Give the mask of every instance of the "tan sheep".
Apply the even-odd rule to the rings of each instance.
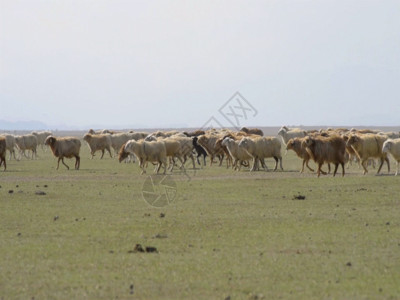
[[[103,157],[106,149],[109,153],[112,158],[111,149],[112,144],[111,139],[111,135],[109,134],[98,134],[94,135],[90,134],[85,134],[83,138],[87,143],[91,152],[91,158],[92,160],[94,156],[96,151],[102,151],[101,160]]]
[[[219,166],[221,166],[225,153],[222,147],[218,145],[217,144],[218,139],[222,137],[221,135],[215,134],[205,134],[207,135],[202,135],[198,137],[197,143],[202,147],[204,148],[204,149],[210,157],[210,167],[213,163],[215,158],[218,157],[220,162],[219,161]]]
[[[57,170],[59,169],[59,165],[60,161],[66,166],[69,171],[69,166],[64,162],[64,158],[70,158],[75,157],[76,161],[75,162],[75,169],[79,171],[80,163],[80,157],[79,155],[81,144],[80,140],[76,138],[72,137],[67,137],[57,138],[53,136],[48,136],[45,141],[45,145],[50,146],[54,156],[58,157]]]
[[[243,137],[239,143],[239,147],[244,148],[253,158],[253,165],[250,171],[254,171],[257,169],[258,161],[263,165],[264,169],[266,169],[266,165],[263,164],[264,158],[268,158],[273,157],[276,163],[274,170],[276,172],[279,161],[281,170],[283,170],[282,162],[281,149],[281,143],[278,138],[274,137],[259,137],[255,138],[247,137]]]
[[[306,149],[305,145],[302,145],[302,141],[305,139],[296,137],[289,140],[286,145],[286,150],[293,150],[296,154],[297,156],[303,160],[302,165],[302,169],[301,167],[300,173],[304,173],[304,166],[306,165],[309,170],[313,172],[315,171],[310,167],[308,163],[311,158],[309,154]]]
[[[139,161],[139,165],[142,170],[141,174],[146,173],[145,167],[147,162],[158,162],[157,175],[162,165],[164,166],[164,175],[166,172],[167,163],[166,154],[166,148],[164,143],[159,141],[155,141],[151,142],[130,140],[125,144],[124,151],[131,153],[135,155]]]
[[[386,161],[388,168],[388,172],[390,172],[390,163],[386,152],[382,152],[383,144],[387,140],[387,136],[382,135],[378,134],[354,134],[350,135],[346,144],[347,146],[351,146],[355,152],[364,170],[364,176],[368,171],[366,165],[369,158],[380,158],[380,165],[378,169],[377,173],[378,175],[385,161]]]
[[[17,147],[15,140],[15,136],[10,134],[2,134],[0,136],[5,137],[6,143],[6,150],[10,151],[9,152],[9,159],[10,161],[13,156],[15,160],[16,159],[15,152],[15,147]]]

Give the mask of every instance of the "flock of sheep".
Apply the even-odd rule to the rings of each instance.
[[[266,169],[265,159],[271,158],[275,160],[274,172],[279,167],[283,170],[281,153],[283,149],[294,151],[303,162],[301,172],[305,171],[304,166],[314,172],[307,162],[312,159],[317,165],[317,176],[327,173],[320,168],[326,163],[330,172],[330,164],[334,165],[333,177],[341,164],[343,177],[345,173],[345,164],[357,161],[364,170],[364,174],[368,173],[367,166],[368,162],[375,159],[379,160],[378,174],[386,161],[390,173],[389,153],[397,163],[396,176],[399,172],[400,154],[400,132],[379,132],[374,130],[334,129],[306,131],[299,128],[290,128],[283,126],[278,132],[277,136],[263,136],[263,130],[243,128],[238,131],[223,129],[198,130],[191,132],[168,131],[146,132],[117,132],[106,130],[98,132],[91,130],[83,136],[83,140],[88,144],[92,159],[97,151],[101,151],[102,159],[106,150],[112,158],[112,150],[117,153],[119,161],[129,160],[138,161],[143,175],[149,162],[155,165],[158,174],[162,166],[165,174],[168,168],[171,172],[175,166],[184,169],[186,161],[190,159],[195,169],[195,157],[199,165],[201,158],[206,166],[206,156],[210,157],[210,165],[216,162],[221,166],[225,158],[227,166],[239,171],[243,167],[249,167],[252,172],[261,168]],[[26,155],[27,150],[32,152],[32,158],[36,157],[36,150],[39,145],[50,147],[54,156],[58,158],[57,168],[58,170],[60,161],[69,169],[68,165],[64,162],[64,158],[75,158],[75,169],[79,170],[81,141],[75,137],[54,137],[51,132],[44,131],[18,136],[4,134],[0,136],[0,163],[6,170],[6,149],[10,154],[10,158],[16,159],[16,148],[19,158]]]

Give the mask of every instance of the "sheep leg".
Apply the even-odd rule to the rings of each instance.
[[[177,156],[177,157],[181,164],[180,169],[184,169],[183,170],[185,169],[183,161],[181,157]]]
[[[78,156],[74,157],[76,158],[75,167],[76,170],[79,170],[80,164],[80,157]]]
[[[317,177],[320,177],[321,172],[322,172],[321,168],[323,163],[318,163]],[[324,176],[326,173],[327,172],[323,172]]]
[[[193,154],[191,152],[190,157],[192,161],[193,169],[197,168],[195,166],[195,162]]]
[[[142,175],[146,173],[145,166],[146,163],[142,157],[140,160],[140,163],[139,163],[141,170],[142,168],[141,175]]]
[[[278,170],[277,169],[279,160],[278,159],[275,155],[274,157],[273,157],[275,161],[275,164],[274,171]]]
[[[345,163],[343,162],[341,163],[342,169],[342,177],[344,177],[345,173]]]
[[[174,157],[169,157],[169,171],[170,171],[172,172],[175,165],[175,162]]]
[[[219,161],[219,166],[221,166],[224,158],[224,154],[221,154],[219,157],[220,163]]]
[[[258,159],[259,158],[255,157],[253,159],[253,165],[250,171],[255,171],[258,164]]]
[[[206,155],[203,154],[204,166],[206,166]]]
[[[368,173],[368,171],[366,167],[366,163],[367,161],[365,158],[363,161],[362,159],[361,165],[363,168],[364,170],[364,174],[363,172],[364,175]]]
[[[390,167],[389,158],[387,157],[386,156],[385,160],[387,164],[388,168],[388,173],[390,173]]]
[[[65,163],[63,158],[61,158],[61,160],[64,165],[65,166],[66,166],[69,171],[69,166]]]
[[[302,164],[302,169],[301,167],[300,173],[303,173],[304,172],[304,168],[306,161],[307,160],[303,159]]]
[[[159,171],[162,165],[161,161],[158,161],[158,163],[155,171],[156,171],[157,174],[159,174]]]
[[[102,151],[102,155],[101,155],[100,159],[102,159],[104,155],[104,151],[105,153],[104,149],[100,150]]]
[[[112,150],[108,147],[107,149],[109,153],[111,159],[113,157],[111,151]]]
[[[385,159],[381,158],[380,161],[380,163],[377,173],[378,175],[382,167],[384,162],[385,162]]]
[[[306,165],[308,169],[312,172],[314,172],[314,169],[311,168],[308,163],[309,163],[309,160],[306,160]]]
[[[163,173],[165,176],[167,167],[166,163],[166,159],[164,159],[162,163],[164,167],[164,171]],[[160,166],[161,168],[161,165]]]
[[[398,175],[400,163],[400,160],[397,160],[396,163],[397,163],[397,167],[395,175],[396,177]]]
[[[335,175],[336,175],[339,164],[340,163],[336,163],[334,164],[335,166],[333,174],[333,177],[335,177]]]

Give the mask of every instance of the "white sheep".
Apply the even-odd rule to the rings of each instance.
[[[396,139],[390,139],[386,140],[383,144],[382,151],[384,153],[390,153],[395,160],[397,165],[395,176],[397,176],[399,172],[400,156],[400,138]]]
[[[37,140],[36,136],[31,134],[27,134],[27,135],[16,136],[15,139],[16,144],[20,151],[20,155],[22,156],[22,153],[25,157],[30,158],[26,155],[25,150],[29,150],[32,151],[32,159],[37,156],[37,150],[36,152],[37,146]]]
[[[283,125],[279,131],[278,130],[278,135],[281,136],[282,140],[285,145],[287,145],[287,143],[290,139],[298,137],[301,138],[306,136],[307,134],[307,132],[299,128],[293,128],[289,129],[288,127],[284,126]]]
[[[48,131],[43,131],[35,132],[37,131],[32,131],[31,134],[35,135],[37,139],[37,143],[38,147],[40,145],[43,151],[44,148],[45,142],[45,141],[48,136],[52,135],[52,132]]]
[[[224,146],[227,148],[229,153],[233,160],[233,167],[239,172],[243,163],[247,162],[253,158],[246,150],[241,147],[239,147],[239,141],[235,141],[235,140],[229,137],[227,137],[223,139],[222,144]]]

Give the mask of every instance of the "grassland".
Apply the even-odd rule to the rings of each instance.
[[[152,207],[142,198],[142,189],[146,176],[140,176],[137,164],[121,164],[107,156],[101,161],[97,155],[92,161],[85,145],[82,149],[81,171],[67,170],[62,166],[56,171],[56,159],[40,150],[38,160],[8,161],[8,171],[0,173],[0,299],[227,299],[313,299],[400,299],[400,177],[390,175],[376,176],[373,169],[364,177],[356,165],[351,167],[344,178],[327,176],[318,179],[311,173],[299,174],[300,162],[290,151],[284,158],[284,172],[236,172],[215,166],[188,172],[189,177],[176,171],[170,176],[176,184],[176,196],[170,204],[161,208]],[[156,247],[159,253],[134,253],[135,244]]]

